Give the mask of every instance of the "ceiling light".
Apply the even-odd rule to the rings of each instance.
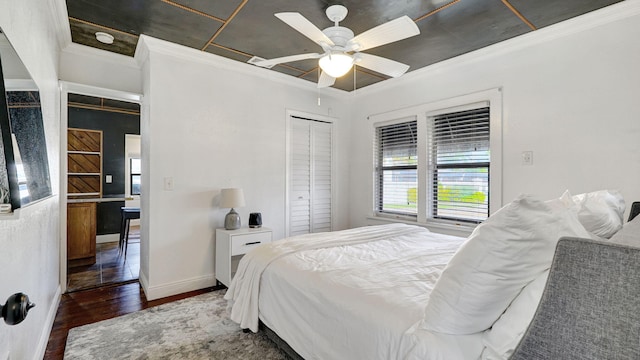
[[[110,34],[103,32],[96,32],[95,35],[96,39],[100,42],[106,44],[112,44],[114,40],[114,37]]]
[[[351,68],[355,59],[350,55],[343,53],[334,53],[323,56],[319,61],[319,65],[322,70],[332,77],[338,78],[346,74]]]

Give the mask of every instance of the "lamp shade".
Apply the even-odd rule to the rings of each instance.
[[[350,70],[352,66],[354,61],[353,57],[347,54],[341,53],[334,53],[323,56],[319,61],[319,65],[325,73],[335,78],[340,77],[344,75]]]
[[[245,206],[245,202],[244,197],[243,190],[239,188],[229,188],[221,190],[220,207],[223,208],[233,208],[238,207]]]

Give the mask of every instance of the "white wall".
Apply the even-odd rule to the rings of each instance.
[[[322,106],[317,106],[319,93],[314,84],[262,69],[256,68],[143,36],[146,55],[139,49],[137,56],[143,63],[144,100],[141,120],[143,181],[142,213],[142,242],[148,239],[148,255],[142,247],[141,276],[147,297],[155,298],[214,284],[214,228],[223,227],[224,216],[229,210],[218,207],[220,188],[239,187],[244,189],[246,207],[237,209],[245,226],[250,212],[262,212],[263,226],[273,229],[274,240],[284,237],[285,212],[286,110],[291,109],[336,117],[335,130],[338,134],[336,152],[338,163],[338,200],[336,206],[336,228],[348,227],[348,203],[339,200],[348,198],[346,170],[348,165],[347,138],[349,117],[348,94],[336,91],[339,97],[322,95]],[[164,190],[164,178],[173,178],[174,190]]]
[[[52,189],[54,196],[21,209],[13,219],[0,219],[0,303],[4,303],[9,296],[16,292],[25,292],[36,305],[30,312],[25,321],[15,327],[0,323],[0,358],[23,359],[42,359],[59,300],[59,197],[59,127],[58,52],[54,24],[49,5],[37,0],[14,1],[10,0],[0,0],[0,25],[38,86],[40,91]]]
[[[503,91],[503,202],[508,202],[521,193],[531,193],[544,198],[558,197],[566,189],[576,193],[608,188],[620,189],[628,202],[640,200],[640,103],[637,98],[640,93],[640,6],[638,1],[626,1],[600,11],[433,66],[410,73],[399,79],[362,89],[357,95],[353,108],[352,132],[370,134],[371,125],[367,116],[493,88],[501,87]],[[368,224],[366,217],[372,215],[372,140],[367,136],[353,136],[350,179],[351,226]],[[521,151],[533,151],[533,166],[522,166]]]
[[[142,92],[141,70],[135,60],[130,57],[73,43],[71,43],[64,48],[60,55],[60,79],[69,82],[98,87],[113,90],[117,90],[139,94]]]

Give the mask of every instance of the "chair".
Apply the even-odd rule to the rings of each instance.
[[[121,207],[121,224],[119,244],[119,250],[123,254],[126,261],[126,254],[128,245],[128,241],[130,225],[130,219],[140,219],[140,208],[136,207]]]
[[[578,359],[582,360],[609,359],[640,359],[640,248],[579,238],[561,238],[558,244],[545,289],[534,317],[512,356],[511,360],[542,359]]]

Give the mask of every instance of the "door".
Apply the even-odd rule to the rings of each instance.
[[[332,172],[332,124],[328,122],[308,119],[291,115],[289,131],[290,135],[289,152],[289,179],[288,230],[290,236],[308,233],[328,231],[332,230],[332,193],[333,189]]]

